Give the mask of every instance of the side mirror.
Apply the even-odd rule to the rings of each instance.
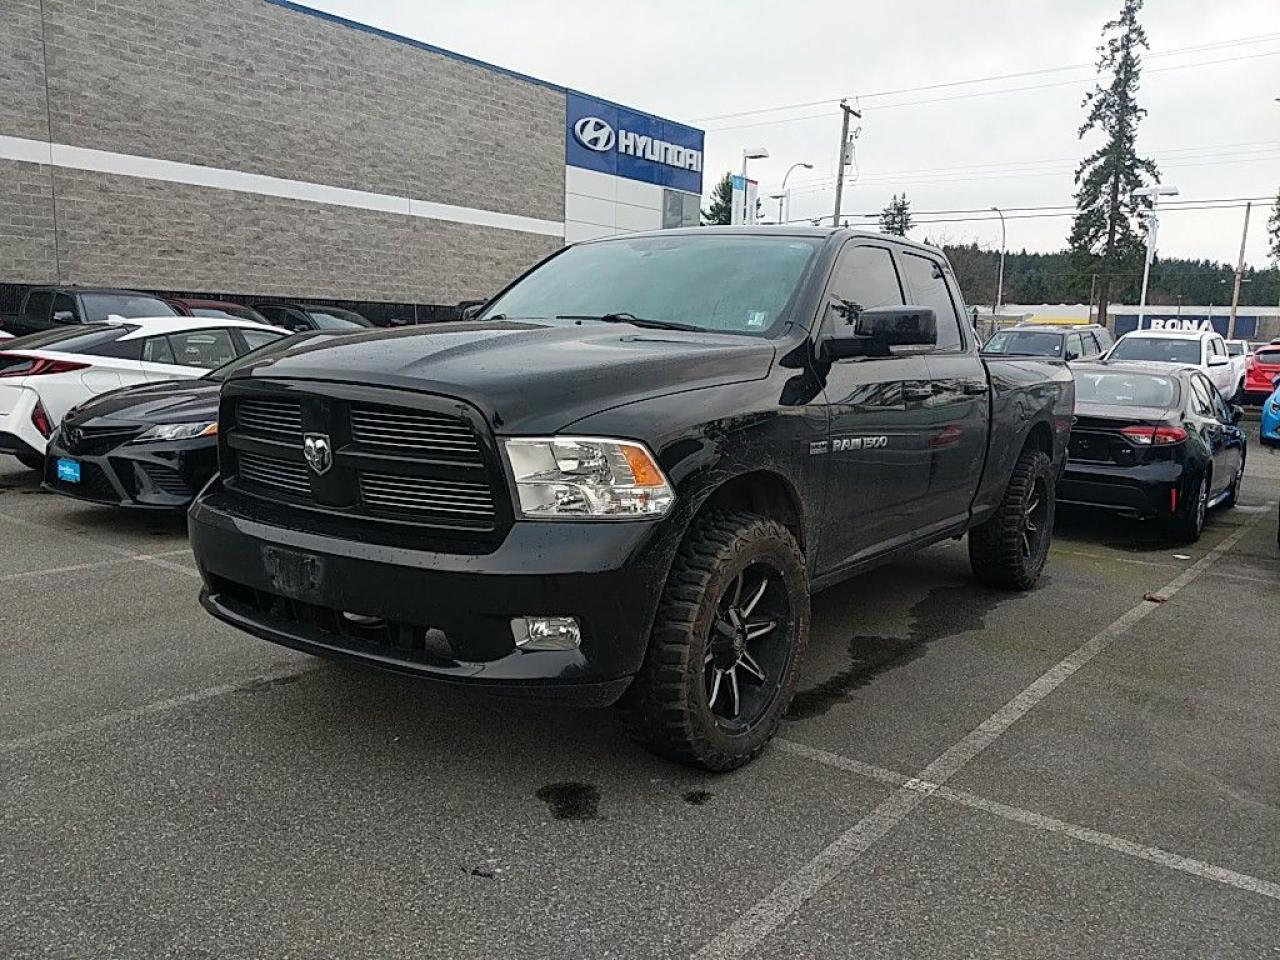
[[[52,323],[71,324],[75,323],[75,316],[73,311],[65,310],[59,310],[53,312],[51,316]]]
[[[1208,358],[1208,367],[1217,367],[1226,365],[1230,363],[1230,361],[1228,357],[1217,355],[1213,355]]]
[[[824,341],[824,350],[827,357],[833,360],[859,356],[882,357],[890,356],[892,347],[931,347],[937,344],[936,313],[932,308],[920,306],[891,306],[861,309],[855,304],[838,299],[832,306],[837,315],[832,334]]]
[[[460,318],[465,321],[474,319],[480,312],[488,301],[485,300],[464,300],[457,303],[460,313]]]

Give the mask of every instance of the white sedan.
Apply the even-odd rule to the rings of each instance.
[[[288,334],[287,330],[232,318],[165,317],[119,320],[68,327],[5,340],[0,346],[0,452],[14,455],[26,466],[40,470],[48,438],[69,409],[97,394],[133,384],[197,377],[243,354]]]

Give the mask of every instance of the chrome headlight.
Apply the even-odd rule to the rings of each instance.
[[[190,422],[154,425],[130,442],[137,443],[159,441],[170,441],[188,439],[203,436],[211,436],[217,434],[217,422],[204,421]]]
[[[557,437],[505,439],[504,448],[518,489],[520,514],[529,519],[576,519],[580,518],[627,519],[664,516],[674,499],[673,488],[644,444],[625,440],[561,436]]]

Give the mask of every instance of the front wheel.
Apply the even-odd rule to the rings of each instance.
[[[993,516],[969,532],[969,551],[971,566],[976,577],[986,585],[1008,590],[1026,590],[1033,586],[1041,574],[1047,558],[1055,515],[1055,476],[1050,458],[1043,451],[1027,448],[1020,454],[1000,504]]]
[[[711,771],[726,771],[743,765],[759,753],[775,733],[792,698],[809,631],[809,596],[803,556],[790,532],[778,522],[754,513],[715,511],[695,521],[677,555],[662,594],[644,664],[620,704],[631,732],[654,753]]]

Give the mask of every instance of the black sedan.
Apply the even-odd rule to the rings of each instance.
[[[44,468],[44,488],[74,498],[121,507],[162,511],[183,510],[217,469],[217,418],[220,387],[226,376],[243,365],[313,343],[328,341],[338,333],[298,333],[253,350],[197,379],[138,385],[102,394],[70,410],[49,441]]]
[[[1228,404],[1205,375],[1195,368],[1172,368],[1166,365],[1106,361],[1072,364],[1076,387],[1076,405],[1066,470],[1058,486],[1058,502],[1111,509],[1127,516],[1162,519],[1179,539],[1190,542],[1199,538],[1209,508],[1233,506],[1238,498],[1247,453],[1245,433],[1238,427],[1242,409]]]

